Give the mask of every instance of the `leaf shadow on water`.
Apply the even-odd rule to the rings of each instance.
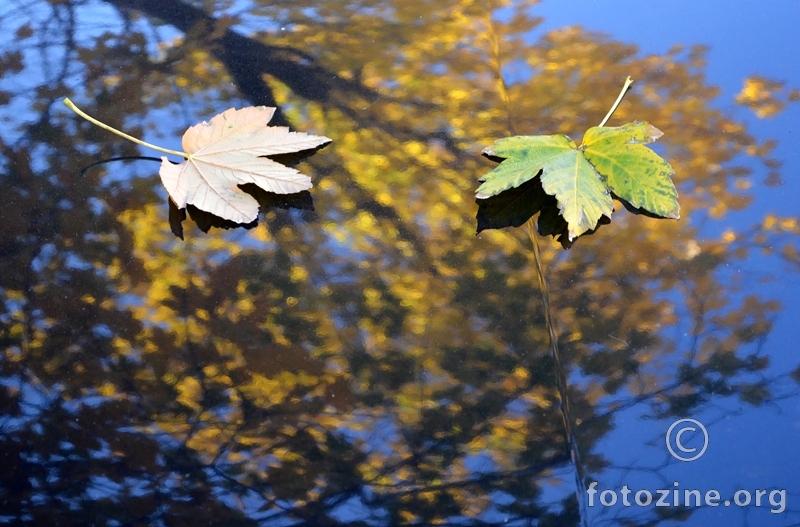
[[[540,178],[541,170],[537,176],[517,187],[509,189],[499,194],[486,199],[476,199],[478,209],[476,217],[477,223],[477,234],[488,229],[500,229],[510,227],[520,227],[531,218],[538,213],[536,221],[537,231],[541,236],[552,236],[566,249],[570,248],[579,238],[569,241],[568,224],[560,213],[556,198],[544,192]],[[597,228],[588,231],[581,236],[589,236],[598,231],[601,226],[611,223],[611,219],[606,216],[601,216]]]
[[[188,215],[202,232],[207,233],[213,227],[227,230],[240,228],[248,230],[258,226],[258,219],[246,224],[236,223],[199,209],[191,204],[184,209],[178,209],[172,200],[168,198],[169,214],[169,223],[171,231],[180,239],[184,239],[183,222]],[[292,194],[277,194],[266,191],[253,184],[245,184],[238,187],[256,199],[259,204],[259,214],[262,215],[273,208],[314,212],[313,195],[307,190]]]

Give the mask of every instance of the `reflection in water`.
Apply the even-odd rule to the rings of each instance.
[[[703,82],[704,50],[678,48],[662,56],[640,56],[634,47],[571,27],[528,41],[537,20],[525,5],[493,10],[467,2],[296,2],[276,6],[264,1],[245,12],[201,10],[176,0],[110,0],[91,4],[63,2],[4,7],[0,24],[10,38],[2,45],[0,95],[12,112],[0,138],[4,203],[0,236],[3,358],[0,364],[0,521],[18,524],[178,525],[201,522],[224,525],[447,524],[576,525],[590,521],[580,514],[552,356],[530,247],[521,228],[475,234],[474,180],[490,166],[477,153],[508,130],[508,113],[497,86],[496,57],[502,58],[513,129],[519,134],[574,133],[600,121],[620,81],[631,74],[639,83],[616,113],[617,122],[645,119],[665,131],[665,157],[673,164],[685,217],[718,217],[749,204],[734,157],[745,154],[774,166],[769,149],[709,102],[716,93]],[[781,218],[710,241],[698,239],[693,221],[661,222],[619,211],[612,226],[576,243],[568,253],[550,244],[542,247],[581,467],[587,477],[601,481],[611,455],[597,445],[618,425],[614,416],[633,406],[658,419],[691,414],[725,399],[759,405],[796,390],[789,376],[770,378],[761,346],[781,305],[728,282],[723,269],[757,247],[781,246],[790,261],[797,224]],[[136,148],[74,118],[57,106],[65,94],[111,126],[176,139],[188,125],[231,106],[280,105],[282,118],[293,126],[332,137],[333,144],[304,163],[316,211],[269,207],[253,230],[186,229],[184,243],[172,235],[155,164],[144,161],[80,170],[99,159],[136,154]],[[688,520],[695,511],[620,510],[631,526]]]

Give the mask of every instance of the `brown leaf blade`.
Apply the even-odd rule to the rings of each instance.
[[[292,153],[315,148],[331,141],[328,137],[289,131],[287,127],[267,127],[276,109],[262,106],[227,110],[212,119],[189,128],[183,137],[183,148],[190,158],[179,164],[173,164],[163,157],[160,172],[162,182],[178,208],[185,208],[189,203],[202,210],[237,223],[248,223],[256,219],[258,212],[258,202],[237,186],[251,182],[266,191],[281,194],[291,194],[312,188],[311,179],[293,168],[287,167],[261,156]]]

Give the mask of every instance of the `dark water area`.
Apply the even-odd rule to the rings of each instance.
[[[0,525],[523,526],[800,525],[800,385],[800,135],[799,4],[736,6],[721,2],[498,2],[123,0],[6,1],[0,7],[0,296]],[[477,231],[477,180],[497,165],[480,153],[497,139],[514,135],[566,134],[576,140],[602,120],[629,75],[635,81],[608,125],[647,121],[665,133],[652,147],[672,165],[681,208],[679,221],[631,213],[618,200],[610,222],[566,249],[554,237],[532,233],[527,225]],[[167,149],[181,151],[184,131],[228,109],[262,105],[278,108],[271,123],[333,140],[304,158],[274,157],[311,178],[312,188],[285,197],[246,187],[259,203],[258,220],[241,226],[189,207],[187,217],[168,201],[157,154],[87,122],[61,104],[64,96],[105,124]],[[550,302],[544,300],[537,269],[541,267]]]

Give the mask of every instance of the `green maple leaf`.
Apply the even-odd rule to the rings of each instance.
[[[635,122],[618,127],[593,127],[586,132],[583,144],[579,147],[566,135],[518,136],[498,140],[483,152],[487,156],[504,159],[499,166],[481,178],[482,184],[476,192],[477,199],[486,199],[522,184],[539,175],[545,193],[556,197],[560,212],[568,226],[568,236],[571,241],[585,232],[595,229],[602,216],[610,217],[613,210],[612,193],[636,207],[657,215],[676,219],[680,216],[676,190],[670,178],[674,172],[668,163],[644,145],[663,135],[658,129],[645,122]]]

